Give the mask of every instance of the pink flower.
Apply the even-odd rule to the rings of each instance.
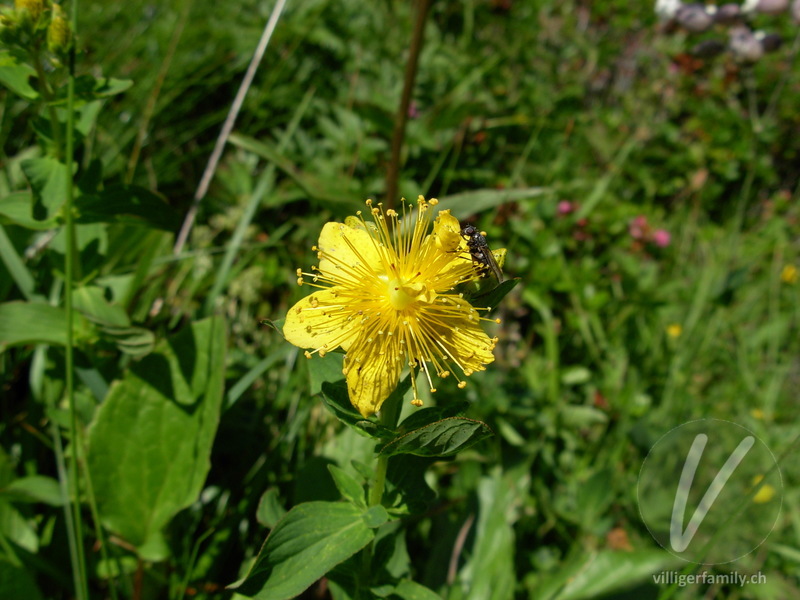
[[[649,230],[646,216],[642,215],[639,215],[632,220],[629,226],[629,234],[635,239],[642,239]]]
[[[671,234],[667,231],[663,229],[659,229],[653,232],[652,239],[653,243],[659,247],[664,248],[670,245],[671,239]]]
[[[558,203],[557,207],[557,211],[559,215],[563,216],[567,215],[571,213],[575,210],[575,206],[571,202],[566,200],[563,200]]]
[[[414,100],[412,100],[409,105],[408,112],[408,117],[412,119],[416,119],[419,115],[417,104]]]

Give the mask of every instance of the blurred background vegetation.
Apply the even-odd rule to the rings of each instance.
[[[787,42],[751,66],[724,55],[705,61],[688,53],[700,37],[659,27],[652,5],[625,1],[435,0],[430,9],[402,157],[400,195],[438,197],[459,219],[476,221],[494,247],[507,247],[506,274],[523,279],[498,311],[496,361],[463,392],[446,382],[428,403],[469,399],[471,416],[486,421],[497,434],[490,443],[431,467],[427,481],[439,495],[412,525],[407,543],[414,578],[448,598],[718,597],[800,598],[800,499],[797,464],[800,288],[800,77],[796,61],[798,28],[786,14],[755,19]],[[391,0],[290,0],[263,60],[185,249],[175,256],[171,247],[273,3],[192,0],[159,3],[132,0],[80,3],[78,71],[134,81],[129,91],[107,100],[79,152],[80,174],[101,173],[104,187],[131,182],[166,198],[163,214],[138,222],[80,225],[82,281],[98,287],[138,325],[162,339],[204,316],[221,313],[228,323],[225,395],[208,478],[198,499],[169,523],[169,558],[143,569],[121,543],[110,544],[128,578],[145,587],[144,598],[219,598],[257,552],[276,514],[304,500],[338,498],[324,465],[367,459],[372,447],[332,418],[320,404],[318,362],[304,360],[265,320],[276,320],[308,290],[297,288],[294,269],[315,263],[311,248],[323,223],[353,214],[367,198],[383,199],[390,144],[414,18],[413,4]],[[767,542],[736,568],[766,573],[767,585],[678,589],[655,586],[651,574],[666,568],[684,569],[655,544],[638,516],[636,477],[649,448],[670,428],[700,416],[727,419],[751,428],[779,457],[784,483],[782,516]],[[35,474],[56,476],[46,429],[65,409],[47,410],[33,389],[51,380],[58,391],[59,353],[36,365],[33,346],[12,348],[1,355],[3,480]],[[45,598],[68,598],[70,572],[61,511],[39,504],[12,505],[5,500],[4,542],[24,548],[25,563]],[[40,153],[32,128],[39,108],[1,90],[2,196],[28,188],[19,163]],[[6,219],[2,228],[43,295],[51,295],[63,269],[63,243]],[[83,357],[111,382],[133,358],[105,339]],[[106,597],[108,568],[88,544],[89,573],[97,597]],[[82,421],[88,424],[99,401],[84,380],[78,384]],[[5,265],[0,263],[0,300],[24,297]]]

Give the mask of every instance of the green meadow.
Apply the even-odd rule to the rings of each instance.
[[[342,0],[121,2],[6,0],[0,21],[0,596],[9,600],[399,599],[404,600],[800,598],[800,66],[800,1],[771,15],[760,7],[729,24],[668,23],[651,4],[616,0]],[[413,309],[430,301],[477,307],[494,358],[469,374],[478,342],[449,342],[462,332],[460,316],[433,328],[430,357],[412,343],[396,346],[415,373],[370,361],[360,381],[368,395],[384,383],[394,390],[376,416],[354,408],[353,374],[384,347],[351,338],[306,358],[282,333],[297,303],[328,281],[311,268],[354,250],[319,240],[324,224],[371,212],[365,201],[411,216],[420,195],[479,230],[501,259],[504,283],[480,276],[478,288],[456,287],[457,300],[399,276]],[[425,359],[449,361],[454,376],[427,380]],[[736,32],[758,43],[758,57],[738,54]],[[344,230],[369,238],[377,228],[350,220]],[[470,257],[452,251],[452,265],[463,270]]]

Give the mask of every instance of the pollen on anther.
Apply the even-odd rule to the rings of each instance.
[[[466,381],[460,381],[457,385],[457,386],[459,389],[463,389],[465,388],[467,384]]]
[[[305,350],[304,355],[307,359],[311,359],[312,357],[312,356],[311,352]]]
[[[416,398],[411,401],[411,404],[416,407],[420,407],[423,406],[423,401],[417,398]]]

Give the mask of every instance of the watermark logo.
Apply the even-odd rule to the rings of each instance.
[[[782,501],[782,483],[779,467],[771,451],[750,430],[731,422],[714,419],[704,419],[687,423],[668,432],[652,447],[641,468],[637,490],[641,516],[650,533],[661,546],[676,556],[690,562],[709,565],[727,563],[738,559],[751,552],[767,539],[778,518]]]

